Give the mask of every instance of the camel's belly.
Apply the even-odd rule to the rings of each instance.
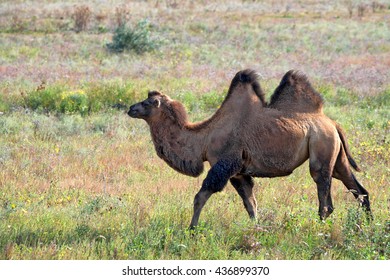
[[[252,170],[251,168],[247,168],[249,169],[242,170],[241,174],[246,175],[248,175],[254,177],[269,178],[286,176],[290,175],[292,172],[291,170],[290,172],[284,171],[272,171],[270,170],[267,172],[255,170],[256,169]]]
[[[292,173],[294,169],[295,169],[306,161],[309,156],[308,145],[305,140],[296,145],[292,145],[288,147],[280,148],[274,149],[276,148],[261,149],[254,153],[248,154],[248,158],[244,159],[244,164],[242,173],[255,177],[273,177],[286,176]]]
[[[293,164],[279,163],[274,163],[266,162],[268,163],[260,162],[255,162],[249,165],[244,167],[240,173],[254,177],[269,177],[267,178],[278,177],[287,176],[291,174],[295,168],[302,164],[304,161],[301,162]]]

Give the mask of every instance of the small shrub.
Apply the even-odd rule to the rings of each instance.
[[[78,90],[80,91],[63,92],[61,95],[61,101],[59,105],[60,112],[63,113],[68,114],[79,113],[82,115],[86,115],[88,112],[88,98],[84,91]]]
[[[91,16],[91,11],[89,7],[87,6],[77,6],[74,11],[73,18],[75,22],[75,27],[74,25],[75,30],[77,33],[82,31],[86,29],[90,18]]]
[[[113,42],[106,45],[109,51],[116,53],[122,52],[126,50],[129,51],[133,51],[138,54],[140,54],[151,51],[155,50],[158,46],[158,42],[152,38],[151,33],[151,27],[150,23],[146,20],[140,20],[136,26],[132,28],[125,25],[122,25],[117,28],[113,36]]]
[[[120,109],[127,109],[128,105],[136,102],[136,91],[132,83],[112,82],[86,85],[81,89],[71,90],[65,86],[61,85],[40,86],[36,89],[30,92],[22,93],[22,97],[24,101],[24,107],[42,113],[51,113],[51,112],[67,114],[79,114],[83,116],[93,112],[98,112],[104,110],[113,108]],[[0,95],[0,113],[8,110],[7,103],[2,101],[2,97]]]
[[[26,94],[24,98],[25,102],[25,106],[33,110],[47,113],[48,112],[56,111],[61,94],[64,90],[64,88],[60,86],[56,86],[50,87],[39,88],[31,92]]]
[[[96,197],[87,203],[81,211],[82,214],[89,214],[89,215],[99,211],[103,208],[104,204],[104,199],[101,197]]]
[[[97,85],[92,85],[88,88],[88,92],[89,110],[92,112],[97,112],[107,108],[112,107],[120,108],[129,104],[133,104],[136,100],[136,95],[134,85],[130,83],[108,82],[110,83],[106,83]]]

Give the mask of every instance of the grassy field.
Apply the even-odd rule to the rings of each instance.
[[[84,1],[28,0],[6,1],[0,2],[0,259],[390,259],[390,2],[367,1],[365,6],[358,1],[240,1],[217,0],[189,1],[135,1],[125,4],[121,1]],[[291,69],[299,69],[306,73],[314,85],[326,98],[325,113],[342,125],[346,132],[352,153],[362,170],[355,175],[370,193],[375,221],[367,223],[358,203],[339,181],[334,181],[331,189],[336,211],[324,222],[319,221],[317,214],[318,204],[316,187],[309,174],[307,162],[288,177],[269,179],[256,179],[255,191],[259,206],[257,222],[250,221],[238,195],[229,184],[223,192],[212,196],[203,210],[198,232],[194,236],[187,230],[192,213],[192,203],[204,177],[190,178],[175,172],[156,156],[146,123],[126,116],[126,106],[145,98],[148,90],[159,90],[184,103],[193,121],[204,119],[212,114],[223,100],[230,82],[236,72],[250,66],[260,73],[262,86],[269,98],[285,72]],[[129,50],[118,54],[106,46],[114,43],[113,35],[124,22],[135,31],[139,22],[147,23],[140,32],[148,37],[148,51],[141,53]]]

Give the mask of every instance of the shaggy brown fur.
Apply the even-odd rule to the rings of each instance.
[[[229,180],[242,198],[246,209],[250,217],[254,218],[257,211],[257,203],[253,193],[253,177],[276,177],[289,175],[306,160],[310,160],[310,173],[317,185],[319,202],[319,214],[322,220],[332,213],[333,207],[330,192],[332,176],[339,179],[346,185],[361,202],[365,209],[370,213],[370,205],[367,191],[361,186],[352,173],[349,164],[357,166],[353,160],[346,145],[345,135],[337,124],[322,113],[322,98],[311,86],[304,74],[293,71],[288,72],[277,89],[268,108],[254,70],[245,70],[237,73],[232,81],[227,95],[222,105],[212,117],[200,123],[190,123],[183,105],[158,92],[150,92],[147,99],[130,107],[129,113],[130,117],[143,119],[148,123],[157,154],[173,168],[181,173],[192,176],[199,176],[203,170],[203,162],[208,161],[211,167],[194,200],[194,212],[191,224],[192,228],[196,226],[202,209],[209,197],[214,193],[222,190]]]
[[[323,105],[323,99],[321,95],[313,88],[305,74],[299,71],[291,70],[284,75],[279,85],[275,90],[273,95],[271,96],[271,100],[269,106],[271,108],[276,108],[281,110],[295,112],[302,112],[300,113],[309,112],[321,112]]]

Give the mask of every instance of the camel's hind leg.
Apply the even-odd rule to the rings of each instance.
[[[342,181],[345,186],[352,192],[356,199],[358,199],[365,211],[369,214],[369,218],[372,218],[368,191],[358,182],[356,178],[352,172],[347,158],[344,149],[341,149],[337,159],[333,173],[333,177]]]
[[[318,165],[320,164],[310,162],[310,173],[313,179],[317,185],[318,196],[319,202],[319,215],[321,220],[326,219],[333,211],[333,205],[331,197],[331,179],[332,179],[331,175],[330,167]]]
[[[230,181],[242,199],[245,207],[250,217],[250,218],[254,219],[256,218],[257,208],[257,202],[253,193],[253,188],[254,184],[252,179],[250,176],[244,175],[238,175],[231,178]]]
[[[309,148],[309,161],[310,173],[313,179],[317,185],[318,196],[319,202],[319,215],[321,220],[325,219],[332,213],[334,209],[331,197],[331,185],[333,169],[336,161],[339,150],[335,148],[338,144],[334,137],[328,137],[327,138],[323,137],[318,142],[318,138],[314,138],[311,142]]]

